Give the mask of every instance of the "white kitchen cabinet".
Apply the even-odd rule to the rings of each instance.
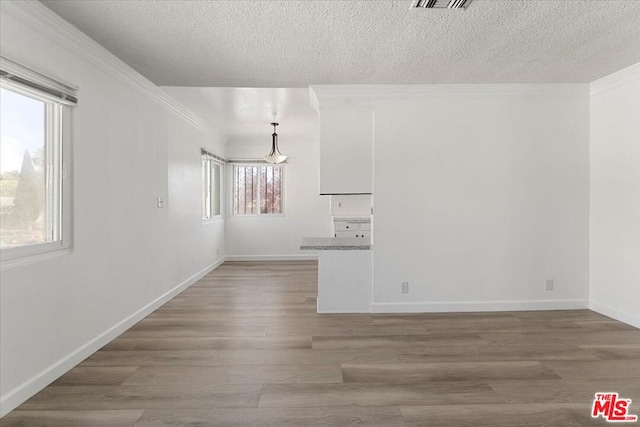
[[[317,313],[371,313],[372,291],[372,262],[373,255],[371,250],[318,250],[318,290]]]
[[[360,238],[364,241],[370,241],[371,235],[371,224],[370,220],[354,219],[334,219],[334,237],[343,237]]]
[[[320,194],[371,194],[373,177],[373,109],[364,107],[326,107],[320,109]]]
[[[344,238],[347,237],[361,238],[366,241],[370,241],[370,231],[357,231],[353,230],[355,231],[350,231],[338,232],[334,233],[334,237]]]
[[[300,250],[311,250],[318,251],[318,288],[317,313],[367,313],[371,311],[373,277],[372,273],[373,261],[372,246],[358,239],[314,238],[304,238]]]

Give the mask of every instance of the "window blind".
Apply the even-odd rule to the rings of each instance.
[[[20,65],[4,57],[0,57],[0,79],[5,86],[12,87],[16,87],[24,91],[33,93],[35,95],[48,97],[52,100],[70,106],[76,106],[78,102],[77,94],[78,88],[57,81],[37,72]]]
[[[266,165],[271,164],[270,163],[262,159],[230,159],[229,158],[228,163],[233,164],[264,164]]]
[[[208,158],[215,160],[222,163],[227,163],[227,160],[222,157],[219,156],[209,152],[204,149],[201,148],[201,155]]]

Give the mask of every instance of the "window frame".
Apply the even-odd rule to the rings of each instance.
[[[287,204],[286,201],[286,168],[284,163],[277,164],[273,164],[265,162],[256,162],[247,161],[243,162],[233,162],[230,173],[231,175],[231,190],[230,215],[234,218],[284,218]],[[255,214],[236,214],[235,211],[237,185],[235,179],[235,173],[236,167],[258,167],[257,180],[259,189],[261,176],[260,171],[260,167],[281,167],[281,213],[261,213],[260,210],[261,204],[260,191],[258,188],[256,202],[257,208]]]
[[[46,214],[46,220],[53,229],[52,241],[11,247],[0,248],[0,261],[2,261],[2,270],[15,266],[35,262],[53,255],[67,253],[72,246],[72,176],[71,171],[72,147],[73,108],[62,100],[48,94],[2,79],[0,85],[4,89],[36,100],[45,104],[45,159],[46,163],[45,172],[45,181],[51,189],[46,189],[45,210],[54,210],[53,214]]]
[[[205,150],[201,148],[201,219],[204,224],[216,221],[223,218],[224,206],[224,162],[216,158]],[[218,205],[219,209],[217,214],[213,214],[214,208],[214,203],[215,195],[214,186],[209,186],[208,191],[205,187],[205,169],[210,177],[214,175],[213,171],[216,166],[219,168],[218,178],[219,176],[218,189]],[[211,212],[210,216],[206,216],[206,207]],[[209,201],[207,205],[207,197]]]

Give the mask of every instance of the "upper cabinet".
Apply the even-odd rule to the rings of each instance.
[[[373,109],[367,107],[319,107],[320,123],[320,194],[371,194],[373,177],[373,129],[374,123]]]

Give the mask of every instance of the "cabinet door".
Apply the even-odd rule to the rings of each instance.
[[[361,230],[357,233],[356,237],[362,238],[368,241],[369,241],[371,236],[370,233],[372,233],[368,230]]]
[[[361,238],[366,239],[370,238],[370,231],[361,231],[356,230],[352,231],[337,231],[334,233],[334,237],[345,238]]]
[[[336,232],[343,231],[355,231],[360,229],[360,224],[355,222],[341,221],[336,221],[334,222],[335,226],[335,230]]]
[[[345,238],[345,237],[352,238],[361,238],[367,240],[371,239],[370,238],[370,231],[366,230],[362,230],[342,231],[338,231],[336,230],[335,234],[334,232],[334,237]]]
[[[335,237],[342,238],[354,238],[360,235],[358,231],[336,231],[335,233]]]
[[[320,109],[320,194],[372,194],[372,179],[373,167],[372,163],[373,143],[373,110],[368,108],[325,107]]]

